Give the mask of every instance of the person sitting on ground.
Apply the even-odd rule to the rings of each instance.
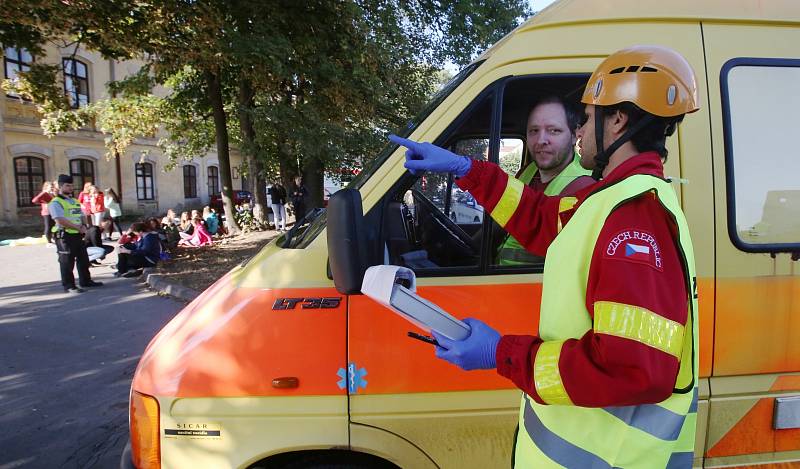
[[[146,223],[138,222],[132,225],[130,230],[139,237],[138,241],[131,247],[119,246],[118,251],[118,255],[117,272],[113,275],[116,277],[122,276],[127,278],[134,277],[141,275],[142,271],[140,269],[147,267],[154,267],[160,259],[161,247],[157,233],[150,231]]]
[[[83,240],[86,247],[94,247],[103,249],[105,251],[103,255],[98,258],[91,261],[89,265],[96,266],[103,265],[98,261],[105,259],[106,255],[114,251],[114,246],[103,244],[101,235],[104,231],[104,227],[102,226],[92,226],[87,228]],[[110,223],[110,219],[101,223]]]
[[[219,227],[219,221],[217,218],[215,213],[211,210],[209,206],[205,206],[203,210],[203,218],[205,221],[206,227],[208,231],[212,236],[217,234]]]
[[[166,217],[170,219],[172,223],[173,224],[177,226],[180,222],[180,218],[172,208],[171,208],[167,210]]]
[[[150,217],[145,220],[149,231],[156,233],[158,235],[162,250],[167,250],[168,248],[167,235],[160,222],[157,217]]]
[[[115,225],[114,219],[108,215],[104,215],[99,225],[101,229],[102,241],[112,241],[112,237],[108,234],[113,233]],[[120,238],[121,238],[123,233],[121,229],[117,224],[117,228],[119,228]]]
[[[187,239],[191,237],[193,233],[194,229],[191,219],[188,212],[182,212],[180,218],[179,230],[179,234],[181,239]]]
[[[161,230],[165,233],[166,237],[166,241],[168,249],[176,247],[181,238],[179,233],[180,233],[178,226],[175,222],[175,218],[168,215],[171,210],[167,212],[167,216],[163,217],[161,221]]]
[[[219,236],[223,236],[227,234],[227,230],[224,223],[224,217],[217,213],[216,209],[210,208],[211,214],[216,218],[218,222],[217,233]]]
[[[213,244],[212,238],[206,228],[202,219],[199,216],[193,219],[194,231],[192,236],[187,239],[183,239],[179,242],[179,246],[190,247],[200,247]]]
[[[133,224],[129,229],[122,234],[118,240],[118,244],[121,246],[123,245],[136,243],[138,241],[139,237],[132,229]]]

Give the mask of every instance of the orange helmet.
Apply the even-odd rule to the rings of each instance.
[[[585,104],[608,106],[626,102],[631,102],[650,114],[662,117],[674,117],[693,112],[698,110],[698,91],[694,72],[688,62],[678,53],[668,48],[660,46],[634,46],[613,53],[602,62],[590,77],[581,100]]]

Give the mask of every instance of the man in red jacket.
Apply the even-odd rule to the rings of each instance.
[[[515,454],[522,467],[558,465],[569,467],[691,467],[696,411],[696,299],[693,256],[686,223],[673,191],[664,180],[662,160],[667,158],[665,143],[685,114],[699,109],[694,73],[683,57],[667,48],[640,45],[608,56],[591,77],[581,102],[586,104],[583,124],[578,133],[582,167],[592,170],[597,183],[578,192],[573,199],[549,197],[508,176],[496,165],[459,156],[432,145],[391,137],[392,141],[408,147],[406,167],[412,171],[450,172],[459,177],[458,186],[470,192],[498,222],[530,252],[546,256],[539,334],[535,336],[503,336],[479,320],[467,319],[472,334],[459,342],[434,333],[439,343],[435,355],[467,370],[495,368],[525,392],[520,418],[520,433]]]

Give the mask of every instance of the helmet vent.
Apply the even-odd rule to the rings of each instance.
[[[619,67],[614,69],[609,72],[609,74],[617,74],[625,72],[635,73],[636,72],[657,72],[658,70],[652,67],[635,65],[631,65],[627,67]]]
[[[674,104],[676,99],[677,91],[676,86],[673,84],[668,87],[667,94],[667,102],[670,106]]]

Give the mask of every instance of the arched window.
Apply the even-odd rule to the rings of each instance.
[[[17,207],[33,206],[31,199],[40,192],[44,179],[44,160],[36,157],[25,156],[23,157],[18,157],[14,159],[14,169],[16,185],[17,199]]]
[[[89,101],[88,69],[86,64],[78,60],[65,58],[63,61],[65,93],[69,100],[72,108],[80,108],[88,105]]]
[[[207,169],[208,175],[208,179],[207,183],[208,187],[208,192],[209,196],[216,196],[220,194],[219,183],[219,171],[218,167],[214,166],[209,166]]]
[[[74,159],[70,161],[70,174],[73,178],[73,183],[78,192],[82,191],[85,183],[89,182],[94,184],[95,180],[94,165],[93,161],[85,159]]]
[[[183,168],[183,172],[184,194],[185,198],[197,198],[197,180],[196,167],[191,165],[184,165]]]
[[[153,167],[151,163],[137,163],[135,167],[136,171],[137,199],[140,200],[154,200],[154,188]]]

